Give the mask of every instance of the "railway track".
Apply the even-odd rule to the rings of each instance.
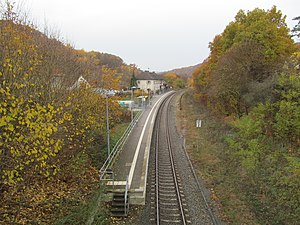
[[[169,118],[168,113],[170,105],[170,102],[174,95],[171,95],[164,100],[158,113],[155,136],[155,168],[152,174],[151,203],[151,220],[152,224],[162,225],[169,224],[181,224],[185,225],[190,223],[187,206],[182,188],[181,180],[177,168],[176,163],[173,156],[171,139],[170,137]]]

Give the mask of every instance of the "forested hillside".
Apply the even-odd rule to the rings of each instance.
[[[178,75],[180,77],[184,79],[187,79],[192,77],[192,75],[193,71],[199,67],[200,65],[201,64],[197,64],[197,65],[185,67],[175,69],[165,72],[161,73],[164,74],[170,74],[174,73]]]
[[[112,89],[126,88],[129,84],[133,67],[125,64],[120,57],[104,53],[77,50],[53,37],[51,33],[45,34],[37,31],[33,25],[14,11],[13,5],[7,3],[7,8],[1,11],[0,30],[0,199],[0,224],[52,224],[63,218],[62,224],[84,224],[90,212],[85,212],[90,194],[98,189],[99,180],[97,171],[107,156],[106,144],[105,101],[104,97],[91,91],[89,87]],[[130,118],[128,114],[112,97],[108,99],[110,128],[115,129],[116,124],[125,124]],[[81,75],[90,83],[88,84],[73,85]]]
[[[275,7],[269,10],[257,9],[247,12],[239,10],[234,21],[229,24],[221,34],[217,35],[210,44],[210,55],[193,74],[194,97],[198,104],[205,104],[213,114],[222,120],[229,128],[224,136],[223,141],[228,146],[220,152],[226,158],[223,163],[227,165],[228,171],[234,171],[235,181],[234,185],[237,192],[242,192],[248,205],[260,224],[298,224],[300,219],[300,127],[300,54],[299,49],[292,38],[285,21],[286,17]],[[293,30],[294,35],[299,36],[299,23]],[[299,21],[299,17],[294,19]]]

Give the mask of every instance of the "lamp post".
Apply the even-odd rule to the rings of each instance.
[[[136,89],[135,85],[134,87],[133,85],[131,88],[131,105],[130,103],[131,107],[130,106],[131,110],[131,123],[133,120],[133,104],[134,100],[133,102],[134,96],[134,89]]]
[[[152,89],[149,88],[147,89],[148,93],[148,104],[150,107],[150,97],[151,99],[150,94],[150,90]]]
[[[109,121],[109,117],[108,102],[108,94],[106,94],[106,120],[107,136],[107,145],[108,157],[110,157],[110,134]]]
[[[141,103],[142,109],[144,109],[144,103],[145,99],[144,92],[143,88],[141,88],[142,92],[142,96]]]

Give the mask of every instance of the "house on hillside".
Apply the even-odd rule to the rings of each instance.
[[[70,90],[77,89],[81,87],[90,88],[91,86],[85,78],[82,77],[84,76],[80,76],[76,82],[74,83],[72,87],[70,87]]]
[[[74,77],[68,77],[64,74],[54,74],[50,81],[50,86],[52,89],[59,90],[63,90],[67,89],[68,90],[72,90],[77,89],[81,87],[88,88],[92,87],[91,86],[87,80],[82,76],[81,75],[78,79],[74,79]],[[73,83],[73,85],[71,86],[69,85]]]
[[[166,84],[162,76],[157,74],[154,72],[145,71],[137,75],[136,74],[136,78],[137,88],[141,89],[139,90],[150,91],[154,93],[155,93],[159,92],[165,89],[165,86]]]

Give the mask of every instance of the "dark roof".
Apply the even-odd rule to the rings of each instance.
[[[136,75],[136,79],[139,80],[163,80],[163,77],[162,76],[157,74],[154,72],[145,71],[141,73]]]

